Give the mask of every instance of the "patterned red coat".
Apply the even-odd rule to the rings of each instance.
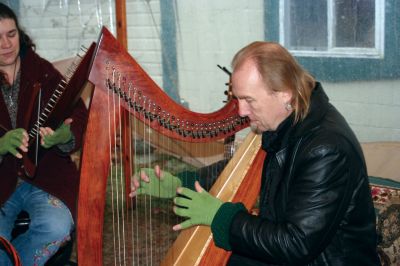
[[[35,176],[34,178],[27,178],[20,169],[20,160],[10,154],[3,156],[3,160],[0,164],[0,204],[2,204],[8,199],[15,189],[17,184],[18,176],[27,181],[62,200],[69,208],[75,218],[77,197],[79,182],[79,174],[76,166],[68,155],[60,152],[57,147],[51,147],[43,156],[38,163]],[[41,83],[42,106],[47,102],[58,85],[62,77],[60,73],[55,69],[51,63],[42,58],[30,49],[27,49],[25,55],[21,57],[21,68],[20,87],[18,99],[17,128],[24,128],[29,132],[35,121],[37,114],[37,102],[33,95],[33,85],[37,82]],[[79,101],[72,114],[73,121],[71,129],[75,137],[75,146],[73,151],[79,149],[82,141],[83,132],[85,128],[87,117],[87,111],[83,101]],[[2,95],[0,98],[0,125],[8,129],[12,127],[10,118]],[[0,134],[1,137],[6,132],[2,131]]]

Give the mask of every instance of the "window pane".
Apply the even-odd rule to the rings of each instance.
[[[336,38],[335,47],[362,47],[373,48],[375,45],[375,0],[335,0],[336,33],[335,36]]]
[[[295,0],[287,0],[287,4],[288,10],[286,18],[287,31],[285,36],[288,41],[289,49],[300,50],[327,50],[327,0],[305,0],[301,1]]]

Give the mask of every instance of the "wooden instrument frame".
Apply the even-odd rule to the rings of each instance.
[[[80,265],[103,265],[102,250],[103,242],[102,238],[105,201],[105,194],[110,166],[110,154],[117,132],[113,129],[109,130],[105,122],[108,118],[114,126],[127,121],[117,119],[124,112],[134,110],[134,115],[145,124],[161,134],[173,139],[199,143],[223,139],[248,126],[248,119],[239,117],[237,99],[230,100],[221,110],[207,114],[196,113],[189,110],[176,103],[164,93],[137,63],[115,39],[107,29],[103,28],[96,47],[87,85],[93,89],[89,110],[88,122],[82,150],[80,170],[81,174],[78,202],[77,227],[78,260]],[[258,193],[259,187],[259,172],[262,168],[263,155],[258,153],[260,144],[259,137],[251,134],[242,146],[242,154],[225,168],[223,178],[218,180],[215,186],[210,192],[224,200],[243,201],[233,195],[245,194],[250,202],[245,202],[246,206],[252,206]],[[120,106],[110,114],[106,103],[114,100],[119,97]],[[185,262],[173,262],[169,259],[177,257],[168,255],[164,261],[163,265],[190,265]],[[185,231],[175,244],[180,249],[186,250],[178,242],[185,242],[190,231]],[[197,227],[191,230],[195,231],[196,237],[203,236],[207,229],[203,227]],[[244,178],[250,175],[246,173],[257,176],[244,186],[240,185]],[[139,105],[132,101],[131,91],[135,91],[136,99]],[[254,190],[254,199],[250,199],[247,194],[250,190]],[[177,248],[172,248],[170,253],[175,254]],[[128,80],[134,80],[136,84],[130,84]],[[210,243],[209,233],[206,242]],[[179,258],[188,257],[183,254]],[[204,250],[203,254],[209,252]]]

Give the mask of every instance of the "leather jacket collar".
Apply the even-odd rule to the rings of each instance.
[[[274,153],[281,149],[285,148],[287,145],[296,141],[302,136],[308,133],[314,129],[318,128],[319,122],[321,121],[328,109],[328,105],[329,99],[319,82],[317,82],[311,96],[311,102],[309,112],[305,119],[293,125],[294,114],[291,115],[282,122],[278,127],[276,131],[267,131],[263,132],[262,137],[262,149],[268,152],[269,154]]]

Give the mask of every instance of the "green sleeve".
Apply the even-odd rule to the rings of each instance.
[[[213,238],[216,245],[217,246],[226,250],[230,251],[231,249],[229,241],[229,237],[230,227],[233,217],[239,212],[243,211],[247,212],[245,206],[241,203],[236,203],[226,202],[219,208],[213,220],[211,225],[211,229],[213,234]]]

